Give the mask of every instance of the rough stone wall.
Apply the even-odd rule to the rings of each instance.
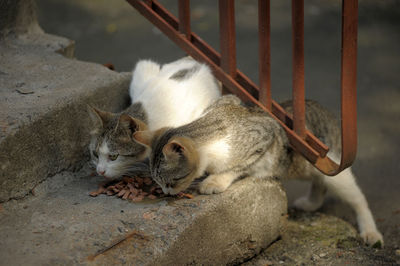
[[[0,203],[13,198],[21,198],[27,195],[37,184],[59,172],[68,169],[77,169],[87,161],[87,148],[90,124],[85,105],[89,103],[109,111],[121,111],[129,102],[128,90],[130,75],[114,72],[99,64],[81,62],[73,58],[74,42],[64,38],[46,34],[40,28],[36,19],[35,4],[34,0],[0,0]]]
[[[16,34],[16,35],[28,32],[38,32],[42,31],[39,26],[37,20],[36,13],[35,4],[34,0],[0,0],[0,38],[3,38],[8,35],[12,34]]]

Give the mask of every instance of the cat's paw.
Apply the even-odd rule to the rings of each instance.
[[[199,186],[199,192],[202,194],[215,194],[220,193],[226,190],[228,186],[219,182],[216,180],[212,179],[208,180],[209,179],[205,179]]]
[[[382,248],[384,243],[383,240],[381,233],[376,230],[371,230],[373,231],[365,231],[361,233],[360,234],[361,237],[366,244],[373,247],[378,248]]]
[[[294,203],[295,208],[298,209],[311,212],[315,211],[318,209],[322,206],[322,202],[316,202],[310,201],[310,200],[306,195],[295,200]]]

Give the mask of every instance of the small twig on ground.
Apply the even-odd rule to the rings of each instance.
[[[93,255],[88,256],[88,258],[86,258],[90,261],[93,261],[96,257],[104,253],[118,245],[124,241],[136,235],[142,239],[145,239],[145,236],[144,236],[136,230],[135,230],[122,237],[122,238],[115,241],[109,246],[102,249],[98,251]]]

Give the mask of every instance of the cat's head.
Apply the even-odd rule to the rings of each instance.
[[[139,131],[134,134],[136,141],[151,149],[150,160],[150,169],[153,180],[159,184],[165,194],[169,194],[174,195],[188,188],[192,182],[197,177],[197,173],[199,162],[199,156],[193,141],[189,138],[180,136],[173,136],[169,138],[168,129],[161,129],[156,131]]]
[[[118,114],[102,111],[92,107],[88,106],[88,110],[93,123],[93,130],[91,130],[91,141],[89,146],[92,162],[96,167],[97,173],[108,178],[116,178],[133,170],[135,163],[139,162],[147,158],[149,151],[146,147],[137,143],[132,137],[135,132],[141,130],[147,130],[146,124],[142,121],[125,114]]]

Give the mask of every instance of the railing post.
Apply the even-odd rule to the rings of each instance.
[[[234,4],[234,0],[220,0],[219,3],[220,29],[220,40],[221,56],[221,60],[220,64],[221,68],[233,78],[235,78],[236,72],[236,38],[235,31]]]
[[[294,105],[293,116],[286,112],[281,106],[271,99],[272,109],[268,108],[270,80],[267,73],[267,78],[260,81],[261,90],[246,76],[236,68],[236,54],[234,12],[234,0],[219,0],[221,48],[221,55],[194,33],[190,29],[190,15],[184,11],[185,7],[189,11],[189,1],[181,0],[179,20],[155,0],[126,0],[178,45],[195,59],[207,63],[211,68],[216,76],[230,92],[236,94],[243,100],[254,104],[267,112],[278,121],[286,132],[291,145],[296,151],[300,153],[312,164],[322,172],[328,175],[334,175],[351,165],[355,157],[357,146],[356,113],[356,71],[358,0],[343,0],[342,27],[342,65],[341,72],[342,108],[342,156],[340,166],[327,155],[329,148],[310,132],[305,127],[304,76],[304,0],[292,0],[293,52],[293,99]],[[264,12],[269,5],[269,0],[259,0],[260,14],[259,21],[261,29],[259,33],[260,41],[260,74],[270,72],[269,58],[269,33],[268,12]],[[261,39],[267,38],[266,43]]]
[[[179,13],[179,31],[186,36],[186,38],[190,40],[191,36],[190,14],[190,0],[179,0],[179,7],[178,5]]]
[[[272,111],[271,87],[270,72],[271,74],[270,67],[270,0],[258,0],[258,16],[259,38],[259,77],[260,87],[259,96],[258,100],[269,110]]]
[[[292,0],[292,37],[293,65],[293,129],[300,137],[304,139],[306,135],[305,124],[305,113],[304,72],[304,0]]]
[[[341,76],[341,109],[342,117],[341,121],[342,131],[342,161],[347,163],[346,167],[352,164],[355,158],[357,147],[357,111],[356,104],[357,60],[357,40],[358,18],[358,0],[342,0],[342,41]]]

